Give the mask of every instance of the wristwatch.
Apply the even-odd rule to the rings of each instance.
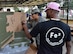
[[[35,41],[31,38],[30,40],[32,44],[34,42]]]

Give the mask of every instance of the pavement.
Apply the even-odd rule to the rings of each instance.
[[[24,44],[23,42],[21,46],[16,46],[12,47],[9,45],[8,45],[2,49],[0,49],[0,54],[24,54],[25,52],[28,48],[28,46],[24,46]]]
[[[0,54],[25,54],[25,51],[29,48],[26,46],[22,45],[21,47],[15,46],[13,47],[15,48],[11,48],[8,44],[4,49],[0,50]],[[63,49],[63,54],[66,54],[66,48],[64,44]],[[71,44],[71,54],[73,54],[73,41]]]

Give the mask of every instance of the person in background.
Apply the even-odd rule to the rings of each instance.
[[[61,21],[60,20],[58,16],[59,12],[61,11],[60,8],[60,4],[55,2],[52,2],[48,3],[46,8],[45,11],[47,15],[47,18],[51,19],[50,20],[43,22],[39,23],[34,27],[30,33],[29,37],[30,36],[29,40],[30,39],[34,40],[32,38],[32,37],[36,37],[39,33],[40,35],[40,43],[37,54],[62,54],[62,48],[65,42],[66,44],[66,54],[70,54],[71,48],[71,34],[70,27],[68,25]],[[35,41],[31,42],[33,43]]]
[[[3,8],[0,8],[0,12],[4,12]]]
[[[47,19],[42,17],[39,9],[34,9],[31,11],[32,23],[32,27],[34,27],[38,22],[42,22],[47,21],[45,20]]]
[[[46,21],[46,20],[47,19],[42,17],[39,9],[34,9],[33,11],[32,9],[31,15],[32,19],[32,23],[30,24],[32,24],[32,28],[34,28],[34,26],[38,23]],[[36,43],[38,48],[39,47],[40,41],[39,42],[40,38],[40,34],[38,34],[36,38]]]
[[[8,9],[7,8],[7,12],[10,12],[12,10]]]
[[[42,17],[39,9],[34,9],[31,11],[31,15],[30,15],[32,18],[32,22],[31,25],[32,23],[32,28],[38,23],[46,21],[46,20],[47,19]],[[28,30],[28,28],[25,22],[22,22],[24,30],[25,33],[28,38],[30,38],[29,34],[30,36],[30,34]],[[35,41],[34,45],[35,45],[34,49],[36,47],[37,49],[37,47],[40,43],[39,39],[40,41],[40,35],[36,35],[38,36],[33,39],[35,39],[34,43]],[[32,42],[34,41],[31,39],[30,39],[32,44]],[[27,53],[25,54],[29,54],[27,50]],[[30,50],[29,50],[30,53],[32,51]],[[38,39],[38,40],[37,41],[37,39]]]

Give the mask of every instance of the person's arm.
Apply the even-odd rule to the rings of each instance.
[[[23,21],[22,26],[27,38],[31,40],[31,44],[32,43],[34,42],[31,35],[30,34],[28,30],[27,24],[24,22]]]
[[[66,50],[67,50],[66,54],[70,54],[71,50],[71,31],[69,26],[68,30],[66,42]]]
[[[28,29],[27,25],[25,24],[24,23],[23,28],[25,33],[28,39],[32,38],[32,37],[29,32]]]
[[[66,42],[66,47],[67,51],[66,54],[70,54],[71,50],[71,42],[69,41]]]

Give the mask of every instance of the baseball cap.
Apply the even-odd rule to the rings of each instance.
[[[46,8],[45,11],[49,9],[58,10],[56,11],[61,11],[60,6],[60,4],[56,2],[51,2],[49,3],[48,3]]]
[[[40,10],[38,9],[33,9],[31,12],[31,14],[40,13]]]

